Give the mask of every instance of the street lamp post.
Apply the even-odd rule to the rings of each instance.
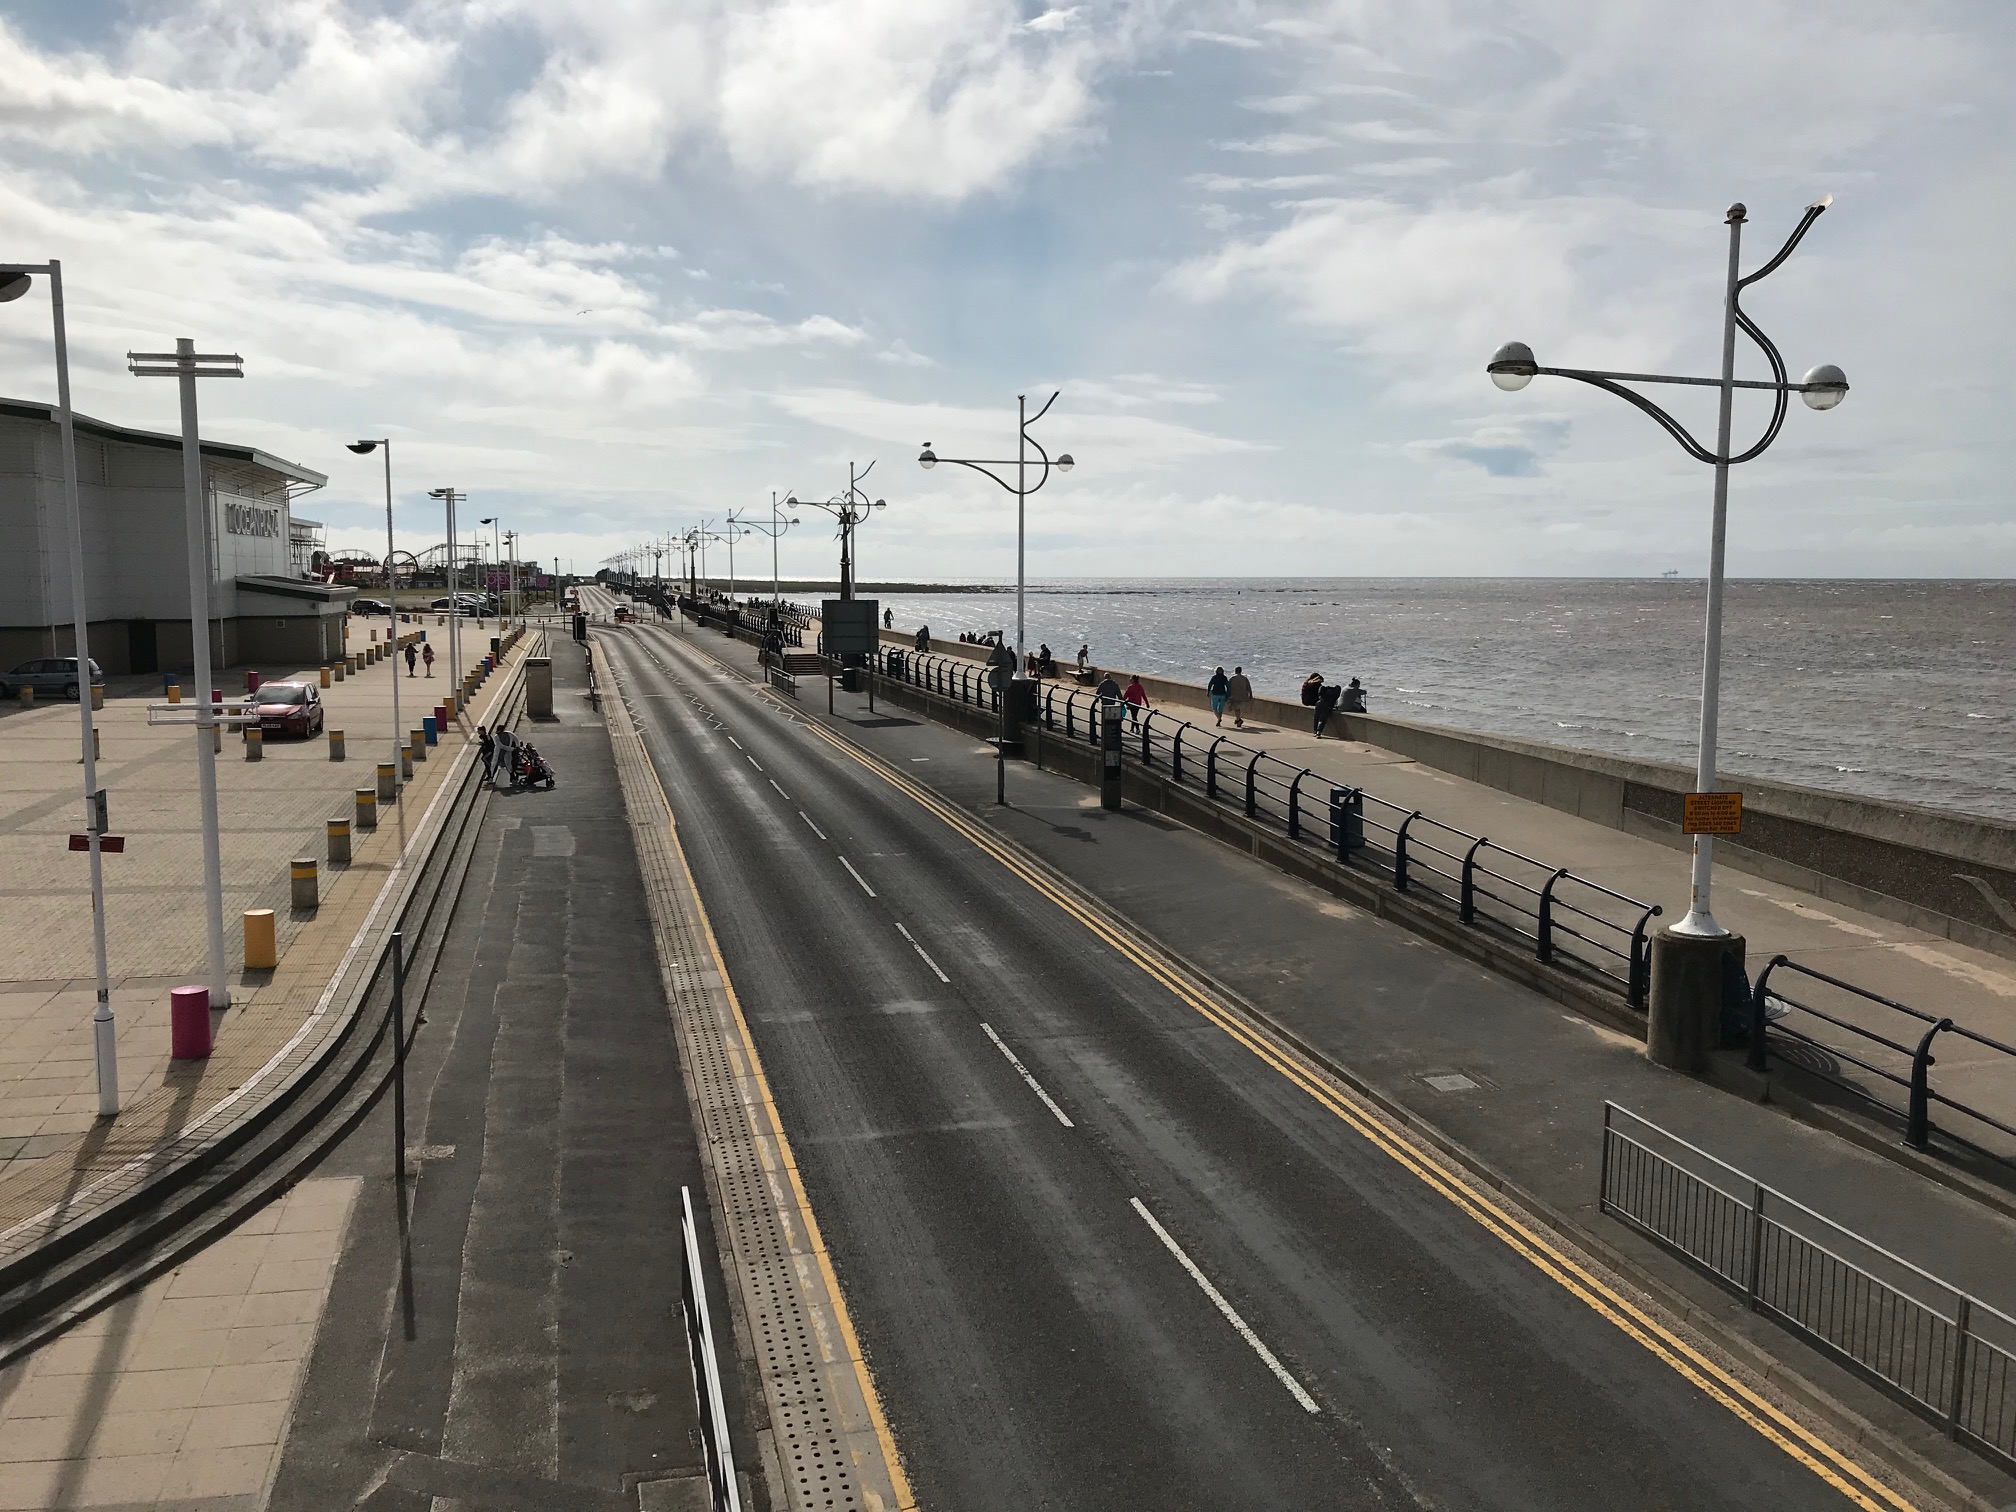
[[[198,354],[190,338],[179,338],[174,353],[128,353],[131,375],[174,377],[179,379],[192,647],[198,698],[197,749],[205,869],[207,949],[212,1007],[228,1007],[231,1001],[225,962],[216,760],[219,706],[213,699],[209,628],[210,528],[205,505],[198,419],[196,379],[203,377],[243,377],[242,358],[235,354]]]
[[[0,265],[0,304],[18,299],[28,291],[36,273],[49,278],[58,401],[58,419],[69,552],[74,655],[77,659],[86,836],[92,904],[96,999],[93,1022],[95,1067],[99,1117],[112,1117],[119,1112],[115,1019],[110,1006],[109,967],[101,840],[104,810],[98,798],[91,690],[92,682],[81,523],[60,260],[41,265]]]
[[[347,446],[355,454],[365,455],[382,448],[383,453],[387,539],[386,567],[387,603],[393,653],[392,749],[394,767],[404,769],[401,754],[403,748],[397,656],[399,638],[394,566],[394,500],[390,469],[391,443],[388,438],[358,440]]]
[[[493,555],[499,568],[502,566],[502,554],[500,517],[482,517],[478,523],[493,526]],[[483,584],[486,595],[493,590],[486,574]]]
[[[729,516],[730,523],[751,531],[767,534],[771,538],[773,546],[773,612],[781,602],[778,553],[778,541],[787,530],[801,522],[795,517],[787,519],[781,516],[778,493],[772,490],[772,518],[768,526],[758,521],[744,520],[733,514]]]
[[[444,501],[447,542],[446,576],[450,609],[449,670],[450,680],[459,688],[461,684],[459,577],[457,559],[457,537],[455,521],[456,504],[466,501],[466,495],[450,486],[429,490],[429,496]]]
[[[1780,434],[1793,392],[1815,411],[1835,408],[1849,391],[1843,372],[1831,363],[1815,367],[1793,384],[1778,349],[1740,306],[1741,291],[1781,267],[1831,201],[1831,194],[1809,205],[1788,239],[1773,257],[1748,276],[1740,274],[1740,242],[1747,209],[1740,202],[1729,208],[1721,374],[1715,379],[1539,366],[1530,347],[1516,341],[1500,347],[1486,367],[1496,386],[1505,391],[1521,390],[1536,376],[1559,376],[1590,384],[1626,400],[1657,422],[1689,455],[1715,469],[1696,778],[1697,793],[1716,791],[1720,672],[1729,468],[1760,456]],[[1705,1024],[1674,1000],[1676,992],[1719,1003],[1722,956],[1740,953],[1742,942],[1713,917],[1711,894],[1714,835],[1694,834],[1689,913],[1655,938],[1650,1052],[1667,1063],[1698,1070],[1712,1041],[1713,1016]],[[1717,436],[1713,451],[1701,444],[1666,410],[1625,384],[1666,383],[1715,388],[1718,392]],[[1759,440],[1741,453],[1731,451],[1733,400],[1737,389],[1761,390],[1773,394],[1772,416]],[[1736,336],[1739,329],[1760,348],[1773,374],[1770,380],[1740,380],[1734,377]],[[1712,957],[1712,966],[1681,963],[1691,944],[1707,947],[1692,954]],[[1660,1011],[1663,995],[1674,1013],[1689,1018],[1684,1027]],[[1670,990],[1662,995],[1662,977]]]
[[[1052,469],[1067,473],[1076,465],[1071,453],[1060,453],[1054,460],[1029,432],[1029,427],[1044,417],[1062,391],[1055,391],[1033,418],[1027,414],[1026,395],[1018,395],[1018,457],[1012,461],[999,459],[966,459],[938,456],[927,441],[919,455],[919,464],[927,470],[942,462],[962,466],[983,474],[1017,498],[1017,612],[1012,683],[1026,682],[1026,504],[1028,496],[1044,487]],[[1019,715],[1020,689],[1004,688],[1001,738],[997,743],[997,803],[1005,803],[1005,756],[1012,719]],[[1042,472],[1033,486],[1028,484],[1028,451],[1032,446],[1038,451]],[[1015,466],[1017,479],[1013,485],[991,468]]]
[[[510,542],[509,556],[505,564],[506,578],[506,601],[512,622],[516,622],[519,616],[519,610],[516,583],[516,563],[518,548],[518,532],[503,532],[502,540]]]
[[[872,511],[886,508],[886,499],[870,499],[858,486],[872,470],[876,462],[872,462],[857,473],[853,463],[849,462],[849,482],[845,493],[828,501],[802,500],[790,495],[783,501],[790,508],[807,507],[818,508],[834,516],[839,525],[841,552],[839,598],[845,602],[854,599],[854,580],[853,533]]]

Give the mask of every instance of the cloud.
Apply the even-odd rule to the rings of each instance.
[[[1220,151],[1273,155],[1294,155],[1332,146],[1332,138],[1304,133],[1282,132],[1255,139],[1219,141],[1214,144]]]
[[[1538,476],[1542,470],[1542,461],[1565,447],[1573,424],[1567,418],[1527,417],[1515,422],[1496,421],[1480,423],[1466,435],[1408,442],[1403,449],[1409,454],[1424,459],[1446,458],[1474,466],[1493,477],[1510,478]]]

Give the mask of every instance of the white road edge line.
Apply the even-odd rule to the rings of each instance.
[[[769,779],[770,784],[779,794],[783,798],[789,802],[789,796],[774,779]]]
[[[839,856],[840,861],[866,893],[872,898],[877,896],[873,889],[866,880],[851,864],[844,856]]]
[[[808,814],[801,810],[800,815],[817,836],[823,841],[827,841],[828,837],[811,818]]]
[[[1287,1370],[1141,1201],[1137,1198],[1129,1198],[1131,1205],[1240,1335],[1307,1412],[1313,1415],[1320,1413],[1319,1405]]]
[[[946,974],[910,933],[903,923],[897,922],[895,926],[918,954],[943,983],[950,984],[950,978]]]
[[[1026,1083],[1065,1128],[1075,1127],[1072,1121],[1033,1076],[988,1023],[982,1022],[981,1027]]]

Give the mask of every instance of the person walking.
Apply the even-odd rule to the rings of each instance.
[[[893,629],[893,610],[885,608],[883,612],[883,624],[885,629]]]
[[[1217,726],[1222,727],[1224,713],[1229,695],[1229,681],[1222,665],[1217,667],[1208,682],[1206,689]]]
[[[506,786],[510,786],[515,772],[517,737],[509,728],[499,725],[494,731],[495,758],[494,773],[502,777]]]
[[[493,779],[496,756],[496,743],[487,726],[479,725],[479,755],[483,767],[485,784],[489,785]]]
[[[1353,677],[1342,693],[1342,709],[1348,713],[1366,713],[1366,694],[1358,678]]]
[[[1138,726],[1143,712],[1150,706],[1148,696],[1137,674],[1130,674],[1130,680],[1122,696],[1127,705],[1131,722]]]
[[[404,649],[404,656],[408,670],[409,678],[413,677],[418,656],[417,648],[409,643]]]
[[[1244,714],[1253,697],[1253,690],[1250,680],[1243,672],[1243,667],[1235,665],[1232,676],[1228,680],[1228,706],[1233,714],[1236,728],[1244,729]]]
[[[1110,672],[1099,681],[1095,690],[1095,698],[1100,708],[1102,716],[1105,704],[1123,702],[1122,689]]]
[[[931,637],[928,625],[920,625],[915,637],[915,650],[921,653],[929,653],[931,648]]]
[[[425,676],[431,678],[432,670],[435,660],[435,652],[430,642],[423,647],[422,656],[426,669]]]
[[[1089,655],[1089,644],[1081,644],[1076,656],[1077,670],[1081,677],[1087,670]]]
[[[1314,706],[1313,729],[1316,736],[1320,738],[1327,723],[1337,706],[1343,690],[1339,685],[1326,683],[1318,691]]]

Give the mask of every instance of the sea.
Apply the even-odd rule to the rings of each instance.
[[[1061,663],[1086,643],[1099,666],[1200,682],[1217,666],[1243,665],[1259,692],[1292,698],[1308,673],[1365,683],[1374,713],[1692,766],[1698,734],[1706,584],[1702,579],[1050,579],[1028,586],[1028,645],[1047,643]],[[2016,581],[1745,580],[1726,585],[1720,732],[1722,771],[2016,820]],[[928,623],[935,638],[1015,628],[1013,585],[953,593],[875,592],[906,630]]]

